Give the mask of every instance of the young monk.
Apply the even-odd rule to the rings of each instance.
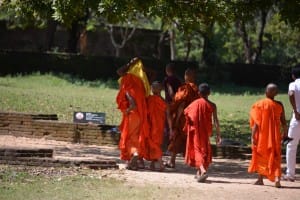
[[[178,89],[181,85],[181,83],[180,79],[176,76],[175,69],[174,70],[175,67],[173,63],[169,63],[165,68],[166,76],[164,80],[165,99],[165,100],[167,104],[170,104],[174,98],[175,95]]]
[[[180,79],[177,76],[175,71],[175,67],[174,63],[170,63],[166,65],[165,70],[166,75],[164,79],[164,84],[165,98],[165,102],[166,102],[168,107],[174,99],[174,97],[178,89],[182,84]],[[164,139],[163,144],[163,148],[165,152],[169,143],[169,137],[170,137],[169,133],[170,131],[167,120],[166,119],[165,126]]]
[[[205,182],[208,176],[207,171],[209,166],[212,161],[212,152],[209,138],[212,134],[212,120],[216,129],[216,140],[217,146],[221,142],[219,122],[217,114],[217,106],[207,98],[210,94],[210,88],[208,84],[204,83],[199,85],[200,98],[194,101],[184,110],[184,114],[186,119],[185,130],[187,134],[187,140],[185,160],[186,164],[197,169],[196,177],[198,182]]]
[[[149,136],[147,142],[145,143],[149,146],[146,146],[147,150],[147,154],[146,159],[151,161],[150,168],[151,170],[155,170],[155,161],[158,161],[160,168],[159,170],[162,171],[164,170],[164,166],[162,160],[162,153],[161,144],[162,146],[164,128],[166,115],[166,104],[164,100],[161,96],[162,86],[160,82],[156,81],[152,83],[151,87],[153,95],[148,96],[147,100],[148,112],[148,119],[150,130]]]
[[[280,182],[281,172],[281,140],[282,136],[281,131],[281,125],[283,132],[284,136],[287,136],[287,128],[284,109],[282,103],[274,99],[278,92],[278,89],[276,85],[271,83],[267,85],[265,93],[266,98],[259,101],[253,104],[250,111],[250,126],[252,130],[252,159],[249,166],[248,171],[249,173],[258,172],[258,178],[255,184],[258,185],[264,185],[263,178],[265,175],[270,181],[275,182],[275,187],[280,188],[281,186]]]
[[[168,118],[168,122],[170,129],[170,143],[168,147],[169,152],[171,152],[171,157],[170,161],[166,163],[166,167],[175,168],[176,154],[181,153],[185,153],[186,145],[186,134],[183,130],[185,123],[185,118],[183,114],[183,110],[193,101],[199,97],[197,84],[196,86],[195,81],[195,70],[189,68],[185,72],[185,84],[179,87],[174,97],[174,99],[170,105],[167,114]]]
[[[121,77],[119,81],[120,85],[120,89],[116,99],[119,108],[123,114],[122,121],[120,126],[121,136],[119,144],[120,152],[120,158],[128,162],[128,169],[137,170],[137,162],[139,158],[142,158],[145,151],[144,141],[148,136],[147,109],[146,102],[146,98],[150,92],[150,86],[146,75],[143,69],[143,65],[140,59],[134,58],[131,62],[117,71]]]

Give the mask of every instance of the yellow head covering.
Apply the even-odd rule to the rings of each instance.
[[[151,91],[150,85],[146,74],[143,69],[143,64],[141,60],[139,59],[133,64],[132,64],[127,72],[128,73],[134,75],[139,78],[143,81],[143,84],[145,88],[145,95],[148,96],[150,95],[150,91]],[[120,83],[122,77],[121,77],[118,82]]]

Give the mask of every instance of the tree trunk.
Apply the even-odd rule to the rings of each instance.
[[[187,42],[186,46],[187,44],[187,49],[185,57],[185,59],[183,60],[188,61],[191,49],[192,45],[191,44],[191,37],[189,36],[187,36]]]
[[[113,46],[114,46],[115,50],[115,56],[118,57],[120,56],[120,50],[124,47],[126,43],[133,35],[136,29],[136,27],[133,27],[129,32],[129,28],[128,27],[124,28],[121,27],[119,28],[120,30],[121,43],[117,43],[114,36],[114,27],[111,25],[107,25],[107,29],[110,36],[111,41]]]
[[[246,29],[245,22],[241,20],[237,20],[236,25],[237,31],[238,29],[238,34],[242,39],[244,47],[244,53],[245,63],[252,63],[252,58],[251,43],[250,38],[249,40],[248,35]]]
[[[79,38],[79,34],[80,36],[79,31],[80,33],[79,28],[79,26],[78,21],[74,21],[76,22],[73,22],[70,29],[68,29],[69,35],[68,43],[67,52],[72,53],[77,53],[77,45]]]
[[[202,58],[206,65],[211,66],[215,65],[217,61],[217,59],[215,55],[215,48],[214,48],[212,43],[211,40],[213,36],[213,29],[214,23],[211,23],[206,32],[204,34],[203,32],[201,33],[204,40],[202,55]]]
[[[115,57],[119,57],[120,55],[120,48],[116,47],[115,48]]]
[[[55,33],[56,32],[57,22],[51,19],[47,21],[47,25],[46,38],[46,51],[47,51],[51,50],[52,46],[53,46]]]
[[[173,30],[169,30],[169,34],[170,48],[170,58],[171,60],[175,60],[176,56],[176,52],[175,39],[175,31]]]
[[[254,55],[253,56],[253,63],[258,63],[260,59],[263,47],[263,39],[264,31],[266,24],[266,23],[268,12],[264,10],[261,10],[261,23],[259,32],[258,37],[258,45]]]

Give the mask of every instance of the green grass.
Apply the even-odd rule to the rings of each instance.
[[[106,112],[106,120],[107,124],[118,124],[120,120],[120,115],[115,103],[115,97],[117,93],[117,89],[112,89],[105,84],[99,81],[91,82],[84,82],[78,79],[71,80],[67,77],[58,77],[51,75],[43,75],[36,74],[28,76],[6,77],[0,78],[0,110],[5,111],[11,111],[37,113],[54,114],[58,114],[58,116],[61,121],[72,121],[73,113],[75,111]]]
[[[0,77],[0,110],[5,111],[11,111],[37,113],[58,114],[60,121],[72,121],[73,111],[105,112],[107,116],[106,119],[107,124],[118,125],[120,122],[120,113],[116,106],[115,99],[117,92],[117,81],[111,80],[107,82],[97,81],[90,82],[82,80],[66,75],[55,76],[50,74],[46,75],[41,75],[37,73],[29,76],[4,77]],[[212,94],[209,98],[216,103],[218,108],[218,113],[221,125],[221,129],[223,137],[232,138],[248,143],[250,132],[248,120],[249,116],[249,109],[254,102],[264,97],[264,89],[251,88],[247,87],[240,87],[233,85],[222,85],[220,86],[212,86]],[[287,120],[291,115],[291,107],[289,104],[287,95],[284,88],[277,97],[278,100],[282,101],[285,107]]]
[[[163,188],[145,183],[146,184],[132,185],[128,184],[124,181],[102,176],[102,171],[96,171],[88,170],[84,171],[80,170],[70,175],[56,175],[44,173],[38,176],[31,173],[25,169],[16,169],[13,167],[5,167],[0,172],[0,200],[18,200],[22,199],[31,200],[80,200],[84,199],[89,200],[122,200],[126,199],[135,200],[146,199],[144,200],[163,199],[182,199],[178,197],[183,195],[184,188]],[[60,168],[55,168],[50,170],[53,171],[59,172]]]

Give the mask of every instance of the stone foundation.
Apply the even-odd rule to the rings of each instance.
[[[119,134],[114,130],[115,126],[106,125],[88,124],[84,124],[64,122],[57,121],[57,115],[40,115],[24,113],[0,112],[0,135],[10,135],[23,137],[36,138],[42,138],[54,140],[70,142],[86,144],[103,145],[117,145],[119,141]]]

